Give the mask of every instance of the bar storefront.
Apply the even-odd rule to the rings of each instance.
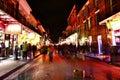
[[[29,28],[23,25],[13,18],[6,13],[1,10],[0,9],[0,14],[4,16],[0,16],[0,57],[9,57],[10,55],[14,55],[13,52],[14,54],[14,50],[16,43],[19,47],[23,42],[28,41],[26,42],[31,43],[31,45],[36,45],[40,43],[40,37],[41,37],[40,35]]]
[[[117,13],[110,17],[100,22],[100,25],[105,24],[106,24],[107,30],[107,40],[108,44],[110,47],[110,52],[111,62],[112,64],[116,64],[120,62],[120,12]]]

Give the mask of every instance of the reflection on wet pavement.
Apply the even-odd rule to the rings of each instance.
[[[37,59],[39,60],[33,63],[32,64],[29,68],[19,75],[13,79],[11,80],[81,80],[79,79],[73,79],[73,71],[74,69],[85,70],[85,74],[86,78],[83,80],[120,80],[120,68],[113,66],[112,65],[97,61],[87,59],[84,61],[83,61],[80,59],[76,59],[72,58],[68,59],[61,57],[57,56],[59,57],[54,58],[53,62],[51,63],[48,62],[41,64],[40,59]]]

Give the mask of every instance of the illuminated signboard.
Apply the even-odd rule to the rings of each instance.
[[[112,30],[116,30],[120,29],[120,18],[115,18],[117,19],[114,19],[110,21],[107,22],[107,28],[110,29],[111,27]]]
[[[22,30],[22,28],[20,24],[8,24],[8,26],[5,26],[5,33],[8,34],[20,34]]]

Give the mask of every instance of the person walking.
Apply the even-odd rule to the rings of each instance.
[[[27,60],[27,57],[28,45],[26,40],[25,43],[22,44],[22,50],[23,56],[23,60]]]
[[[30,43],[28,43],[28,47],[27,54],[30,60],[33,58],[32,49],[32,47]]]
[[[43,45],[41,49],[41,52],[40,52],[42,56],[42,63],[44,63],[46,59],[47,50],[47,46],[45,45]]]
[[[49,58],[49,62],[52,62],[53,60],[53,51],[54,53],[52,45],[49,45],[47,55],[48,53]]]
[[[33,45],[32,48],[33,53],[33,57],[34,59],[36,55],[36,51],[37,49],[36,45]]]
[[[15,60],[18,60],[18,52],[19,48],[17,44],[15,46]]]
[[[5,57],[5,43],[3,41],[1,44],[1,57]]]

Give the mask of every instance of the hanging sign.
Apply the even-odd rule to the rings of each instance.
[[[5,26],[5,33],[8,34],[20,34],[22,32],[22,28],[20,24],[7,24],[9,25]]]

